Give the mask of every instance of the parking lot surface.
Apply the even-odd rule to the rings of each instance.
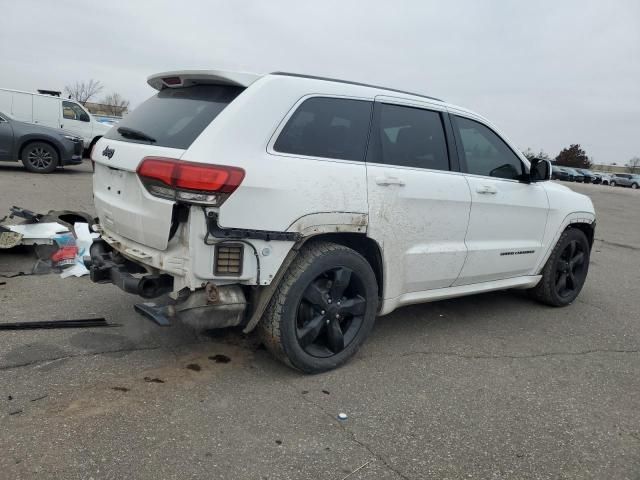
[[[0,322],[103,317],[122,326],[97,329],[0,332],[0,478],[135,479],[394,479],[515,479],[639,479],[640,467],[640,191],[595,185],[565,184],[592,197],[598,215],[596,237],[587,284],[575,304],[560,310],[535,303],[522,293],[500,292],[404,308],[378,320],[373,334],[353,360],[339,370],[306,377],[278,363],[252,340],[236,332],[198,333],[179,325],[161,328],[135,314],[132,305],[140,300],[112,286],[94,285],[86,278],[61,279],[56,275],[33,275],[0,279]],[[90,165],[82,165],[47,175],[32,175],[17,166],[0,166],[0,210],[15,204],[38,212],[53,209],[92,210]],[[0,251],[0,275],[30,270],[35,260],[30,250]],[[347,420],[337,420],[338,413],[347,413]]]

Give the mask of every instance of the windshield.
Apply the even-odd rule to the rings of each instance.
[[[216,118],[218,114],[238,96],[245,88],[225,85],[199,85],[185,88],[166,88],[147,100],[120,121],[116,128],[111,129],[105,136],[105,138],[134,143],[140,143],[173,148],[187,149],[209,124]]]
[[[0,117],[4,118],[5,119],[15,120],[16,119],[9,114],[4,112],[2,112],[0,110]]]

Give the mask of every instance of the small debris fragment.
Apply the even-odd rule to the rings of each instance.
[[[221,354],[215,354],[217,355],[209,356],[208,358],[213,361],[217,363],[228,363],[232,360],[228,356]]]
[[[277,440],[274,442],[278,445],[282,445],[283,441],[282,443],[282,440]]]
[[[21,413],[24,411],[21,409],[17,409],[19,410],[10,411],[9,414],[10,415],[16,415]]]
[[[112,390],[124,392],[128,392],[130,389],[125,387],[115,386],[117,387],[112,387]]]
[[[13,397],[11,395],[7,395],[9,396],[7,397],[9,401],[13,400]]]
[[[47,397],[48,397],[48,394],[45,394],[39,397],[35,398],[34,398],[29,401],[33,402],[38,401]]]
[[[159,378],[155,377],[154,378],[146,376],[145,378],[144,376],[144,381],[148,383],[165,383],[165,381]]]
[[[194,371],[201,371],[201,369],[200,365],[193,363],[186,365],[187,370],[188,369]]]
[[[303,390],[301,393],[304,395],[309,393],[309,391],[307,390]]]
[[[327,390],[322,390],[322,394],[323,393],[327,395],[330,395],[330,392]]]
[[[2,281],[0,281],[0,286],[5,285],[6,285],[6,282]]]
[[[337,416],[337,418],[342,421],[343,421],[348,419],[348,415],[345,413],[339,413]]]

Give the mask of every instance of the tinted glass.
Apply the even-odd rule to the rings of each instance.
[[[365,153],[371,113],[371,102],[356,100],[318,97],[305,100],[288,121],[274,145],[274,151],[309,156],[362,161]]]
[[[467,167],[467,172],[472,174],[509,179],[519,179],[523,172],[522,162],[500,137],[487,127],[475,121],[460,117],[455,117],[460,138],[462,142],[462,148]]]
[[[245,89],[241,87],[217,85],[200,85],[190,87],[161,90],[127,115],[105,135],[105,138],[114,139],[126,142],[149,144],[173,148],[186,149],[218,115],[229,104]],[[123,136],[117,129],[121,127],[137,131],[154,140],[154,142],[132,135]]]
[[[386,104],[380,104],[379,113],[378,130],[373,134],[368,161],[373,163],[441,170],[449,170],[449,163],[444,130],[440,113],[418,108]]]

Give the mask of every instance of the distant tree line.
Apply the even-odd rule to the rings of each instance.
[[[76,81],[75,83],[67,85],[64,89],[69,98],[75,100],[84,106],[93,98],[103,91],[104,87],[100,81],[92,79],[85,81]],[[124,98],[116,91],[103,97],[99,103],[107,107],[108,111],[111,115],[120,115],[128,110],[130,102]]]
[[[588,156],[583,148],[578,144],[571,144],[569,147],[562,149],[556,157],[552,158],[545,152],[541,150],[537,153],[528,147],[523,153],[529,160],[536,158],[549,160],[560,166],[565,166],[573,168],[582,168],[589,169],[594,165],[593,158]],[[636,156],[627,161],[626,167],[630,173],[640,173],[640,157]]]

